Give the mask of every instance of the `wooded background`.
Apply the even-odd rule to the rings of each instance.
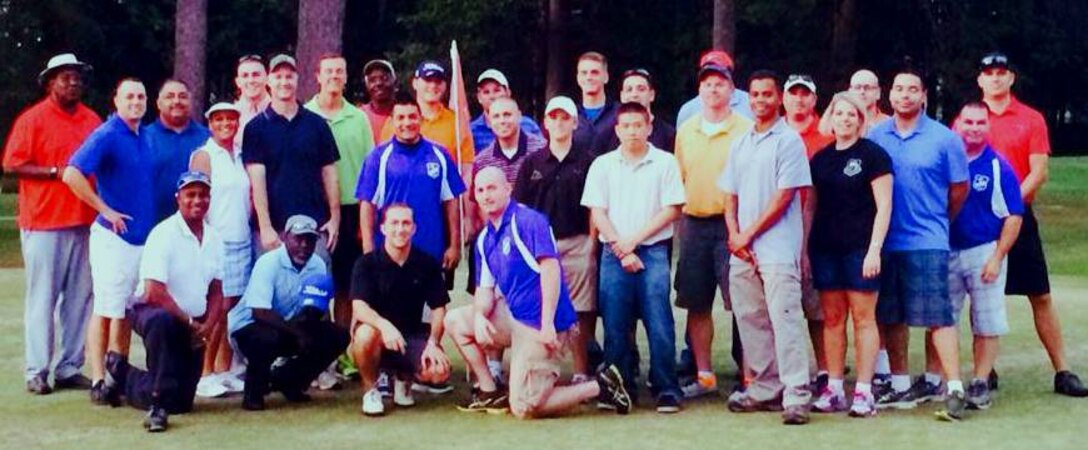
[[[883,78],[906,54],[925,65],[932,77],[929,112],[947,121],[961,103],[979,98],[974,78],[979,57],[996,48],[1010,55],[1019,72],[1015,90],[1021,99],[1043,111],[1048,121],[1056,154],[1088,152],[1088,32],[1088,1],[1071,0],[417,0],[0,0],[0,135],[5,136],[16,114],[43,94],[35,79],[49,57],[68,50],[95,67],[85,98],[95,110],[106,114],[111,85],[123,75],[144,78],[152,97],[163,79],[171,75],[188,81],[199,94],[200,111],[213,101],[234,99],[233,68],[239,55],[293,52],[299,59],[305,98],[316,91],[312,68],[320,53],[341,51],[349,61],[351,97],[362,98],[361,65],[370,58],[386,57],[395,63],[402,85],[418,61],[427,57],[448,62],[450,40],[457,39],[469,83],[484,69],[492,66],[505,72],[523,109],[536,116],[547,97],[555,93],[576,94],[573,59],[584,50],[596,50],[608,55],[613,78],[609,95],[616,96],[619,73],[631,67],[647,67],[657,80],[657,113],[671,118],[680,104],[695,94],[694,72],[699,53],[713,46],[730,50],[736,61],[739,81],[755,69],[768,68],[783,73],[812,73],[825,102],[834,91],[845,89],[850,72],[862,67],[874,68]]]

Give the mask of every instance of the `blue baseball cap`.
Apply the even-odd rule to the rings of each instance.
[[[439,62],[431,60],[425,60],[418,65],[415,71],[414,76],[417,78],[429,79],[427,78],[439,78],[445,80],[449,78],[446,69]]]
[[[332,278],[325,274],[315,274],[305,278],[301,284],[299,289],[299,293],[304,307],[315,307],[323,312],[327,312],[329,307],[329,303],[333,295],[333,282]]]
[[[202,172],[196,171],[188,171],[181,174],[177,182],[176,191],[180,191],[187,186],[196,183],[201,183],[211,188],[211,183],[209,177]]]

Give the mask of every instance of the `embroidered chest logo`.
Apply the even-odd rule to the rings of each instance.
[[[508,256],[510,252],[511,248],[511,244],[510,237],[505,237],[502,242],[501,250],[503,254],[503,255]]]
[[[972,186],[974,190],[982,192],[987,190],[989,186],[990,182],[990,177],[980,174],[976,174],[972,181]]]
[[[543,176],[541,172],[537,170],[534,170],[530,176],[530,180],[535,181],[537,181],[543,179]]]
[[[843,170],[844,174],[849,177],[852,177],[858,174],[862,171],[862,164],[860,159],[854,158],[850,158],[847,163]]]
[[[435,179],[439,177],[441,169],[439,164],[435,162],[430,162],[426,164],[427,175]]]

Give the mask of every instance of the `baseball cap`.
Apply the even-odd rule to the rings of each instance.
[[[712,63],[702,66],[698,74],[698,80],[703,80],[706,75],[713,73],[723,76],[731,82],[733,81],[732,72],[728,67]]]
[[[376,68],[381,68],[387,70],[394,80],[396,77],[396,73],[392,63],[387,60],[383,59],[375,59],[367,62],[363,67],[363,73],[364,75],[370,72]]]
[[[309,234],[318,235],[318,226],[315,220],[305,215],[295,215],[288,218],[284,228],[285,232],[294,235],[298,235]]]
[[[211,107],[205,114],[205,118],[210,120],[211,117],[214,113],[224,111],[232,111],[240,115],[241,113],[240,109],[232,103],[224,102],[218,102]]]
[[[428,60],[420,63],[417,67],[414,74],[415,78],[440,78],[444,80],[447,79],[447,73],[445,68],[438,62],[432,60]]]
[[[504,74],[500,71],[496,69],[487,69],[480,74],[477,79],[477,85],[487,80],[492,80],[496,82],[502,86],[509,89],[509,84],[507,79]]]
[[[74,67],[79,69],[85,73],[90,71],[92,68],[89,64],[79,61],[73,53],[64,53],[56,55],[49,59],[45,69],[41,71],[38,77],[39,84],[44,84],[50,73],[65,67]]]
[[[979,66],[979,70],[996,67],[1006,68],[1007,69],[1011,67],[1011,64],[1008,57],[1004,53],[998,52],[991,52],[983,57],[980,61]]]
[[[564,96],[556,96],[551,98],[547,104],[545,110],[545,116],[556,110],[561,110],[567,113],[572,117],[576,118],[578,115],[578,111],[574,102],[571,98]]]
[[[271,59],[268,67],[270,72],[275,70],[279,65],[286,64],[290,65],[293,70],[297,71],[297,64],[295,58],[289,55],[285,54],[277,54]]]
[[[704,53],[701,57],[699,63],[700,68],[709,64],[713,64],[725,67],[731,70],[734,68],[734,63],[731,57],[727,52],[720,50],[711,50]]]
[[[202,172],[196,171],[186,171],[179,176],[177,183],[176,191],[180,191],[187,186],[196,183],[201,183],[209,187],[212,185],[208,176]]]
[[[814,95],[816,92],[816,86],[811,76],[803,74],[790,74],[784,85],[784,90],[789,91],[792,87],[800,85],[809,89]]]
[[[323,312],[327,312],[333,291],[333,282],[332,278],[325,274],[313,274],[304,278],[299,288],[299,294],[301,301],[303,307],[315,307]]]

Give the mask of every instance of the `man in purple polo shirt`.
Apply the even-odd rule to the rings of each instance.
[[[499,168],[490,167],[479,171],[474,181],[474,191],[486,224],[476,243],[474,252],[478,252],[478,286],[474,304],[456,309],[448,314],[445,322],[461,354],[479,381],[479,392],[458,409],[469,412],[482,411],[500,413],[508,408],[518,419],[551,416],[568,411],[586,400],[596,398],[622,414],[630,412],[631,400],[624,387],[622,378],[616,366],[608,366],[593,380],[567,386],[554,386],[560,375],[561,358],[572,338],[571,333],[576,317],[566,286],[562,281],[557,248],[547,218],[538,212],[511,200],[512,188]],[[509,397],[499,389],[487,366],[484,354],[486,348],[507,348],[511,349],[511,373],[509,379]]]

